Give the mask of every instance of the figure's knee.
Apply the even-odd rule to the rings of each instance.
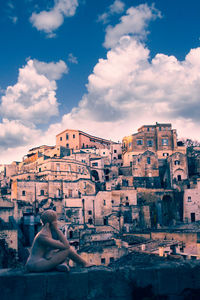
[[[70,248],[66,248],[68,249],[63,250],[63,254],[64,253],[66,257],[68,256],[70,252]]]

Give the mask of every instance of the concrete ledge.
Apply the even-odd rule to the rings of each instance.
[[[154,267],[139,267],[129,266],[117,268],[95,267],[87,269],[75,269],[68,273],[51,272],[45,273],[24,273],[23,270],[11,270],[5,269],[0,271],[0,300],[20,300],[24,299],[29,300],[109,300],[114,299],[118,300],[161,299],[180,300],[200,299],[200,263],[196,262],[166,262],[168,263],[159,264]]]

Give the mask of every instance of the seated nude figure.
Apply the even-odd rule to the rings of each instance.
[[[47,210],[41,215],[41,219],[43,224],[42,228],[35,237],[32,246],[30,255],[26,263],[26,267],[29,272],[37,272],[48,271],[53,269],[57,269],[62,271],[69,270],[67,263],[67,259],[71,259],[75,262],[83,267],[89,267],[90,265],[84,260],[71,248],[69,243],[64,235],[57,225],[57,216],[55,211],[51,210]],[[58,240],[52,238],[52,231],[54,231],[57,235]]]

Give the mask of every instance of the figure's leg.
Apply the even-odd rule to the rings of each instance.
[[[76,263],[84,267],[90,266],[89,265],[81,256],[76,253],[76,251],[74,251],[71,247],[69,250],[68,257]]]
[[[67,250],[62,250],[52,254],[52,257],[48,259],[42,258],[38,260],[32,260],[28,262],[27,263],[27,268],[29,271],[38,272],[48,271],[53,269],[60,264],[65,261],[69,253],[69,249],[65,249]]]

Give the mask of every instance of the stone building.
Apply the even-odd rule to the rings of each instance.
[[[183,221],[183,193],[175,190],[169,189],[155,189],[137,188],[137,204],[140,209],[140,218],[139,223],[140,221],[139,228],[156,228],[162,226],[166,226],[173,225],[182,221]]]
[[[194,188],[186,189],[184,191],[184,220],[186,223],[191,222],[200,221],[200,180],[199,178],[196,185]]]
[[[185,154],[178,152],[176,152],[169,156],[167,160],[169,165],[170,175],[171,186],[173,186],[175,183],[176,185],[188,179],[188,171],[187,158]]]
[[[129,190],[121,190],[101,191],[96,195],[95,206],[95,225],[108,225],[112,226],[119,231],[125,230],[125,227],[129,231],[129,223],[132,227],[136,223],[139,218],[139,215],[137,203],[137,192],[134,188]]]
[[[70,199],[80,199],[82,197],[95,194],[95,184],[89,179],[80,179],[76,181],[70,181],[54,180],[50,181],[32,180],[18,180],[13,181],[12,185],[11,194],[11,199],[15,204],[15,211],[14,215],[16,220],[19,220],[25,212],[29,211],[36,212],[40,209],[51,208],[55,209],[60,217],[63,215],[63,200],[65,204],[70,202]]]
[[[87,246],[83,247],[78,251],[82,258],[89,262],[90,264],[95,265],[104,265],[106,266],[111,263],[123,256],[128,254],[128,248],[122,245],[118,245],[116,241],[113,239],[110,240],[95,242],[94,243]]]
[[[137,186],[150,188],[155,187],[159,188],[160,186],[159,167],[158,158],[154,151],[153,152],[148,150],[138,155],[133,155],[131,165],[132,168],[133,184],[136,188]]]
[[[124,137],[122,142],[123,152],[123,165],[126,166],[130,165],[133,155],[137,155],[142,153],[148,150],[156,153],[159,159],[164,159],[171,155],[175,152],[180,152],[186,155],[186,150],[185,146],[177,146],[177,134],[175,129],[172,129],[171,123],[156,123],[156,125],[145,125],[139,128],[137,133]]]
[[[56,146],[62,146],[71,149],[75,150],[85,148],[108,148],[112,142],[108,140],[90,135],[82,131],[78,130],[67,129],[62,132],[56,135]]]

